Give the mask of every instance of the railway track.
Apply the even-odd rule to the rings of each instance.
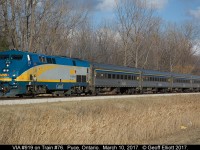
[[[105,96],[118,96],[115,94],[108,94],[110,95],[106,94],[100,94],[91,96],[90,94],[90,96],[86,95],[82,95],[76,96],[78,95],[64,96],[53,96],[50,94],[46,94],[42,95],[42,94],[36,97],[27,96],[21,97],[0,97],[0,101],[9,100],[19,100],[34,99],[42,99],[49,98],[49,99],[53,98],[51,99],[56,98],[67,98],[82,97],[90,97]],[[133,94],[136,95],[142,95],[140,94]],[[164,93],[167,94],[169,93]],[[127,94],[122,94],[125,95]],[[120,96],[122,95],[117,95]]]
[[[19,100],[34,99],[41,99],[50,98],[48,99],[53,98],[67,98],[82,97],[90,97],[105,96],[120,96],[131,95],[129,94],[121,94],[123,95],[109,94],[110,95],[106,94],[99,94],[94,96],[93,94],[93,96],[89,95],[91,96],[86,95],[82,94],[84,95],[78,95],[80,96],[75,95],[67,96],[52,96],[52,94],[43,94],[39,95],[35,97],[28,96],[20,97],[15,96],[17,97],[0,97],[0,101],[9,100]],[[133,94],[136,95],[151,95],[154,93],[146,93],[144,94]],[[169,94],[173,94],[171,93],[158,93],[153,95],[157,95],[166,94],[164,95]],[[177,92],[176,94],[178,94]]]
[[[134,98],[151,97],[157,97],[170,96],[187,95],[199,95],[200,93],[184,93],[168,94],[164,93],[166,94],[152,94],[134,95],[111,95],[91,96],[80,96],[62,97],[48,97],[44,96],[33,98],[27,97],[21,98],[17,98],[0,99],[0,105],[17,105],[28,104],[45,103],[59,102],[72,101],[84,101],[99,100],[103,100],[108,99],[112,100],[126,98]]]

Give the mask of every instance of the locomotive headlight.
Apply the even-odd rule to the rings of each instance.
[[[11,63],[8,59],[6,62],[6,64],[10,64]]]
[[[9,69],[3,69],[3,72],[9,72]]]
[[[9,67],[9,64],[6,64],[6,67]]]

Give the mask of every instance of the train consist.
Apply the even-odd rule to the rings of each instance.
[[[0,52],[0,97],[12,97],[17,96],[21,97],[26,96],[35,96],[41,94],[51,94],[56,96],[63,95],[67,96],[73,94],[79,95],[82,94],[91,94],[95,95],[102,94],[125,94],[144,93],[186,92],[200,92],[200,76],[197,76],[185,74],[180,74],[168,72],[164,72],[134,68],[102,64],[94,63],[78,59],[55,56],[50,56],[16,50],[7,50],[9,51]]]

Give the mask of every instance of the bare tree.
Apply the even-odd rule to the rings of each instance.
[[[168,24],[166,29],[162,36],[162,46],[164,55],[162,55],[162,60],[163,60],[162,64],[162,68],[167,71],[185,73],[191,73],[194,68],[194,64],[193,60],[195,52],[194,53],[192,43],[192,39],[191,37],[193,36],[191,31],[193,30],[192,28],[188,28],[188,26],[181,27],[175,24]]]
[[[37,51],[46,53],[50,54],[61,53],[65,53],[68,46],[68,39],[72,36],[72,32],[87,16],[88,11],[86,7],[80,7],[80,9],[74,9],[76,8],[67,2],[69,1],[61,0],[63,1],[49,0],[3,0],[0,4],[1,9],[0,13],[2,17],[3,23],[2,22],[3,27],[7,33],[7,35],[10,45],[15,48],[24,50],[33,51]],[[57,52],[54,52],[56,48]]]
[[[148,58],[150,47],[147,49],[142,49],[142,44],[146,43],[144,41],[148,40],[149,39],[149,35],[151,32],[152,28],[156,22],[154,20],[153,14],[153,10],[149,8],[147,9],[145,1],[135,0],[116,0],[116,13],[119,26],[118,31],[120,34],[122,41],[122,48],[124,52],[124,65],[127,66],[141,67],[144,66],[147,61],[144,64],[141,63],[144,56],[146,60],[149,59]]]

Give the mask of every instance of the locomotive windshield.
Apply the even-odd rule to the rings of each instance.
[[[24,55],[11,55],[11,59],[14,60],[22,60],[23,56]]]
[[[0,60],[2,60],[9,59],[9,55],[0,55]]]
[[[23,56],[24,55],[11,55],[11,57],[8,55],[0,55],[0,60],[12,59],[13,60],[22,60]]]

